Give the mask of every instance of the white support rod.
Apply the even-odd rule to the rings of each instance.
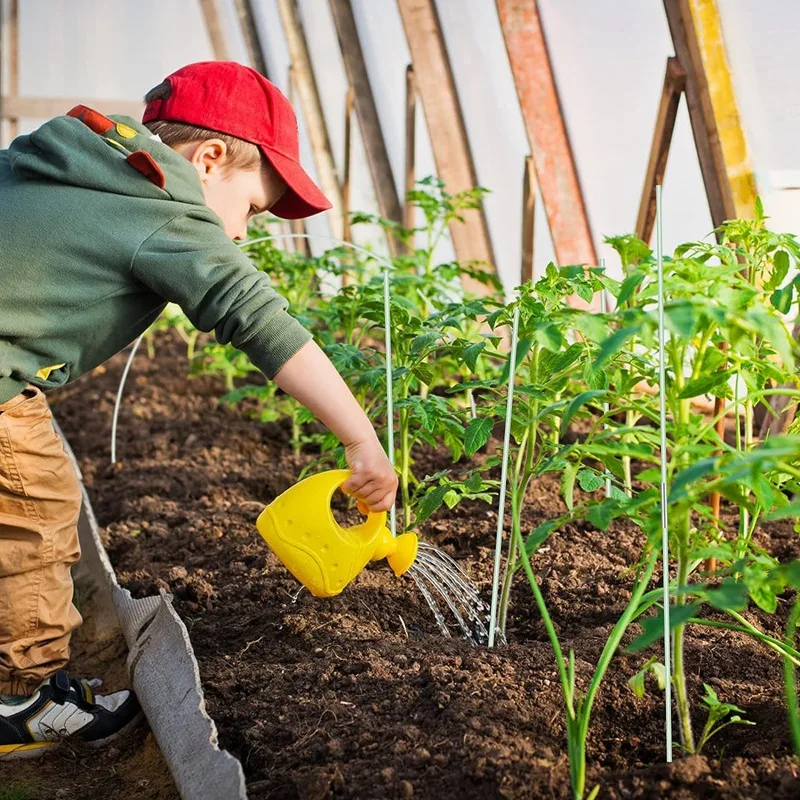
[[[502,456],[501,480],[498,507],[493,579],[490,614],[490,625],[488,643],[489,648],[494,647],[497,624],[497,611],[500,575],[500,566],[502,554],[502,540],[504,524],[511,426],[513,407],[513,394],[517,362],[516,356],[518,336],[520,309],[518,304],[513,311],[511,348],[509,356],[509,369],[507,399]]]
[[[603,315],[608,314],[608,300],[607,291],[604,286],[600,292],[600,310]],[[611,496],[612,481],[610,472],[606,469],[605,474],[605,495],[607,499]],[[605,258],[600,258],[599,265],[604,275],[606,267]],[[607,400],[603,405],[605,415],[608,414],[610,406]],[[608,428],[607,424],[603,427]]]
[[[661,477],[660,491],[663,577],[664,662],[665,668],[665,723],[666,757],[667,764],[672,762],[672,709],[671,690],[672,684],[670,602],[669,545],[668,496],[668,458],[666,424],[666,382],[664,288],[662,196],[662,186],[656,185],[656,235],[658,294],[658,334],[659,406]]]
[[[391,334],[390,283],[390,268],[384,268],[384,310],[385,344],[386,386],[387,421],[387,447],[391,465],[395,466],[394,416],[393,393],[392,339]],[[397,536],[396,504],[393,504],[390,510],[390,525],[392,536]]]

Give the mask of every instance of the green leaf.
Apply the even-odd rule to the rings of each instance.
[[[727,386],[727,382],[730,376],[730,371],[718,371],[690,381],[685,385],[683,390],[678,395],[678,399],[686,399],[708,394],[714,394],[713,390],[720,386]]]
[[[773,270],[771,275],[769,281],[765,283],[765,289],[769,290],[778,288],[789,272],[790,266],[790,261],[788,253],[784,250],[777,250],[773,257]]]
[[[472,372],[475,372],[478,358],[486,346],[486,342],[482,341],[470,345],[463,350],[463,357],[464,361]]]
[[[691,338],[694,334],[699,321],[698,316],[692,304],[687,301],[682,301],[667,305],[664,310],[665,318],[670,328],[676,333],[686,339]]]
[[[561,491],[565,502],[570,512],[574,507],[574,485],[579,467],[578,463],[569,462],[565,467],[562,474]]]
[[[617,297],[617,305],[620,306],[627,302],[633,295],[635,291],[644,279],[644,273],[635,273],[624,280],[620,287],[620,291]]]
[[[672,502],[685,498],[688,494],[688,487],[692,484],[700,480],[713,472],[718,460],[715,456],[710,458],[702,459],[678,473],[674,479],[669,494],[669,501]]]
[[[645,678],[649,671],[657,681],[658,688],[662,691],[666,688],[666,673],[665,666],[654,656],[649,659],[637,673],[628,680],[629,685],[640,700],[645,696]]]
[[[480,491],[483,487],[483,482],[481,474],[477,472],[473,472],[464,483],[464,488],[468,491],[472,493]]]
[[[517,345],[515,363],[515,370],[517,369],[522,361],[530,350],[533,344],[532,339],[521,339]],[[501,374],[500,380],[503,383],[507,382],[509,378],[509,372],[511,364],[511,361],[509,357]]]
[[[777,597],[773,588],[768,583],[754,583],[748,586],[748,591],[751,598],[757,606],[768,613],[773,614],[777,609]]]
[[[633,641],[629,648],[629,652],[638,652],[660,640],[663,636],[664,630],[664,618],[663,609],[659,609],[655,615],[646,618],[641,622],[642,634]],[[685,605],[670,607],[670,630],[674,630],[696,614],[700,606],[698,602]]]
[[[493,427],[493,421],[490,419],[477,417],[471,420],[468,425],[465,432],[465,451],[466,455],[471,456],[485,445],[491,434]]]
[[[426,385],[430,385],[434,378],[434,372],[432,368],[423,364],[419,364],[411,369],[411,373],[422,383]]]
[[[593,492],[601,488],[605,484],[605,479],[593,470],[585,469],[581,469],[577,476],[579,484],[582,490],[586,492]]]
[[[444,494],[443,499],[448,508],[452,510],[459,502],[461,498],[459,494],[455,490],[451,489]]]
[[[747,605],[747,589],[744,584],[731,578],[726,578],[719,588],[710,590],[706,594],[709,603],[716,608],[723,610],[743,610]]]
[[[561,522],[558,518],[546,521],[538,526],[527,538],[525,542],[525,552],[528,557],[535,553],[557,528]]]
[[[574,397],[567,406],[561,420],[560,429],[560,435],[563,437],[566,432],[573,417],[582,406],[595,398],[605,394],[604,390],[594,389],[596,390],[585,390]]]
[[[637,335],[641,329],[641,325],[636,325],[618,330],[605,340],[601,345],[594,362],[594,367],[596,370],[603,366],[611,357],[621,350],[629,339]]]
[[[770,296],[770,302],[776,310],[783,314],[788,314],[791,309],[794,291],[794,284],[790,283],[782,288],[775,289]]]
[[[445,496],[450,489],[448,485],[441,485],[432,488],[423,496],[418,505],[415,522],[418,525],[425,521],[437,510],[441,507]]]
[[[553,324],[548,324],[543,326],[539,326],[534,332],[535,341],[546,350],[557,352],[561,349],[564,341],[562,334]]]
[[[614,501],[607,499],[592,505],[587,512],[587,519],[597,530],[606,531],[610,524],[617,506]]]

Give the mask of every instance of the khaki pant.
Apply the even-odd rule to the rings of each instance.
[[[15,695],[29,694],[43,681],[65,666],[68,661],[70,634],[83,620],[72,602],[73,590],[70,568],[80,555],[77,526],[81,497],[77,475],[53,427],[51,414],[43,393],[33,386],[0,406],[0,693]]]

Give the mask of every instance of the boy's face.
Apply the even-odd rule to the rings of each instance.
[[[222,220],[226,234],[233,240],[242,240],[246,238],[248,222],[252,217],[269,209],[282,197],[287,186],[274,169],[262,157],[260,165],[250,169],[232,168],[227,165],[227,146],[217,138],[176,148],[192,163],[199,175],[206,203]]]

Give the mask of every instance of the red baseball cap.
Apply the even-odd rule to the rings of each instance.
[[[169,86],[168,96],[155,99],[146,106],[143,116],[143,123],[158,120],[179,122],[219,132],[256,144],[287,185],[285,195],[269,210],[276,216],[287,219],[297,219],[311,216],[331,208],[331,204],[300,164],[297,120],[290,103],[277,87],[252,68],[233,62],[214,61],[193,63],[178,70],[164,79]]]

